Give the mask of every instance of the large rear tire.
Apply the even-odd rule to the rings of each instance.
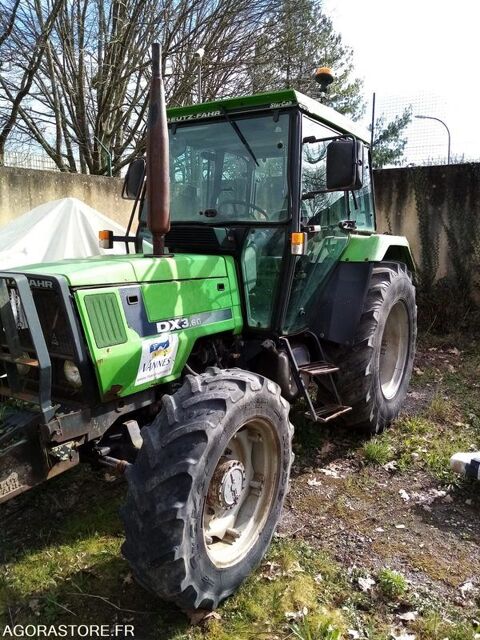
[[[382,262],[373,267],[370,285],[352,346],[325,345],[326,356],[339,367],[336,382],[343,404],[352,406],[352,411],[345,415],[344,420],[349,425],[363,429],[372,434],[380,433],[395,419],[401,409],[406,396],[413,366],[417,331],[417,312],[415,300],[415,290],[409,273],[404,263]],[[324,394],[320,388],[320,401]]]
[[[126,504],[122,511],[126,534],[123,551],[138,581],[161,598],[172,601],[184,609],[212,609],[233,592],[261,560],[268,547],[279,519],[287,488],[292,457],[291,446],[293,428],[289,421],[289,405],[281,396],[278,385],[259,375],[238,369],[210,369],[200,376],[188,376],[182,388],[173,395],[164,397],[162,410],[152,424],[142,430],[144,441],[136,461],[127,476],[129,486]]]

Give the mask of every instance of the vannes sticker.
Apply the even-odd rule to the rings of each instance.
[[[140,385],[170,375],[173,369],[178,348],[178,336],[170,333],[164,333],[156,338],[147,340],[142,343],[142,353],[135,384]]]

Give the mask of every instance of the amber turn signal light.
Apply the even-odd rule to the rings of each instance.
[[[109,230],[100,230],[98,235],[99,239],[99,247],[103,249],[109,249],[113,248],[113,231]]]

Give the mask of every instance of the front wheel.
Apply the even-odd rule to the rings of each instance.
[[[261,560],[267,549],[280,515],[287,488],[292,457],[291,444],[293,429],[288,419],[289,405],[281,396],[279,386],[262,376],[238,369],[225,370],[211,369],[199,376],[188,376],[182,388],[172,396],[165,396],[162,410],[154,422],[143,430],[144,443],[136,461],[128,476],[129,487],[126,504],[122,512],[126,533],[123,551],[140,583],[164,599],[173,601],[184,609],[212,609],[233,592]]]
[[[409,273],[404,263],[384,262],[374,264],[370,285],[357,329],[353,346],[324,345],[327,356],[340,368],[337,377],[337,387],[343,404],[352,406],[352,411],[345,416],[345,422],[352,426],[359,427],[373,434],[378,433],[387,427],[398,414],[406,397],[414,360],[417,329],[417,313],[415,299],[415,290]],[[323,400],[321,388],[319,400]]]

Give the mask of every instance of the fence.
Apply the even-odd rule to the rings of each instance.
[[[447,164],[448,146],[448,133],[445,127],[448,126],[451,136],[451,147],[450,164],[458,164],[468,162],[476,162],[480,160],[478,150],[478,137],[468,133],[468,119],[465,115],[465,123],[459,125],[459,118],[452,109],[452,104],[442,96],[424,93],[418,93],[414,95],[384,95],[376,92],[376,100],[375,109],[377,118],[383,115],[386,122],[390,122],[396,117],[402,115],[405,109],[411,108],[412,114],[412,120],[402,134],[407,141],[401,166],[430,166]],[[370,101],[367,107],[367,120],[371,113],[372,105]],[[445,124],[432,120],[432,117],[441,119]],[[419,119],[414,116],[429,116]]]
[[[59,170],[55,162],[46,154],[32,154],[26,151],[11,151],[7,150],[4,154],[4,166],[9,167],[40,170],[55,171],[59,171]]]

